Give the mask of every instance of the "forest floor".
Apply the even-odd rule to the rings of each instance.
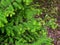
[[[43,0],[39,0],[40,5],[41,4],[40,8],[41,6],[43,10],[45,7],[46,12],[44,13],[42,14],[46,14],[45,13],[51,15],[55,16],[53,17],[57,19],[57,22],[56,23],[58,24],[58,28],[54,30],[50,28],[48,28],[48,36],[52,38],[53,40],[54,38],[53,44],[56,45],[60,45],[60,0],[51,0],[49,1],[45,0],[41,1]],[[47,10],[46,11],[46,9],[47,9]]]

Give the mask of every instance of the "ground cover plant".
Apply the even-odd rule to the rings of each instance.
[[[1,0],[0,3],[0,45],[52,45],[52,43],[50,42],[54,41],[48,37],[47,36],[47,27],[54,29],[57,28],[57,24],[55,23],[56,19],[51,16],[50,17],[47,13],[44,17],[45,18],[42,18],[40,17],[42,13],[43,10],[40,8],[39,7],[39,3],[35,0]],[[35,1],[37,2],[34,2]]]

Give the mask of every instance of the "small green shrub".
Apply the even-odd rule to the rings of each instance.
[[[39,45],[43,45],[43,44],[47,45],[51,45],[51,39],[47,37],[47,33],[46,28],[47,26],[53,28],[54,30],[57,26],[55,23],[55,19],[48,16],[49,15],[45,16],[45,18],[44,19],[40,18],[35,18],[36,14],[38,16],[42,13],[42,9],[36,7],[38,7],[38,6],[34,4],[33,0],[1,0],[0,3],[0,45],[37,45],[38,44]],[[47,19],[50,18],[49,20]],[[49,21],[46,21],[47,20]],[[36,41],[36,44],[35,43]]]

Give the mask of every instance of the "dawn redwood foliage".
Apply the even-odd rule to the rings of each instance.
[[[55,24],[55,19],[47,15],[43,18],[45,19],[40,18],[36,18],[36,16],[40,16],[38,15],[42,14],[42,9],[38,8],[40,6],[36,4],[34,4],[34,0],[1,0],[0,3],[0,45],[51,45],[51,41],[53,41],[51,39],[47,37],[47,27],[49,27],[53,29],[55,29],[57,26],[56,22]]]

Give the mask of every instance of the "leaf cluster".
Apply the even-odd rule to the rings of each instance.
[[[54,29],[58,26],[54,26],[56,25],[54,19],[52,19],[48,21],[45,21],[50,17],[46,16],[45,17],[44,19],[40,18],[35,18],[36,14],[37,15],[39,16],[42,12],[42,9],[39,8],[38,10],[37,5],[36,7],[33,1],[34,0],[1,0],[0,3],[0,44],[3,45],[26,45],[24,44],[29,45],[29,44],[33,45],[37,45],[38,44],[39,45],[43,45],[43,43],[46,43],[46,45],[50,45],[51,43],[51,39],[48,38],[47,35],[46,27],[48,26],[53,28]],[[36,41],[36,44],[35,43]]]

